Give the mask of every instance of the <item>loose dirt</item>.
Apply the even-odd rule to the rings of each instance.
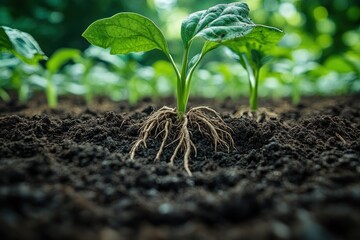
[[[189,99],[193,106],[205,105],[216,109],[230,128],[236,145],[229,153],[220,147],[215,154],[211,140],[201,135],[197,128],[191,129],[191,137],[197,148],[197,156],[191,155],[189,162],[192,178],[184,171],[181,155],[176,159],[174,168],[167,165],[176,146],[168,145],[159,161],[153,162],[162,139],[149,139],[146,149],[140,148],[136,153],[134,162],[130,160],[129,152],[138,135],[141,124],[154,110],[161,108],[165,104],[172,108],[174,104],[171,99],[157,100],[145,99],[135,106],[128,106],[125,102],[115,103],[102,98],[87,107],[80,98],[61,98],[59,109],[49,110],[44,103],[44,98],[36,98],[24,106],[14,101],[0,104],[0,239],[98,239],[105,240],[128,239],[266,239],[360,239],[360,105],[359,96],[327,98],[305,98],[301,105],[292,106],[285,100],[263,101],[259,104],[266,109],[259,119],[248,115],[234,116],[240,106],[246,104],[246,100],[223,100]]]

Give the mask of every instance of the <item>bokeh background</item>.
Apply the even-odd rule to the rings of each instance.
[[[216,4],[235,2],[226,0],[133,0],[0,0],[0,25],[12,27],[31,34],[38,42],[45,54],[50,57],[57,51],[66,48],[76,49],[77,53],[71,58],[52,76],[59,94],[72,94],[83,95],[89,102],[97,95],[106,95],[115,100],[127,99],[132,103],[147,95],[157,97],[174,94],[176,81],[172,69],[161,52],[156,50],[148,53],[123,56],[111,56],[105,51],[91,46],[81,35],[88,25],[100,18],[109,17],[118,12],[128,11],[140,13],[152,19],[162,30],[168,41],[170,50],[176,61],[180,62],[182,51],[180,36],[181,21],[191,12],[206,9]],[[286,34],[277,48],[273,52],[274,59],[261,70],[259,96],[274,98],[290,97],[297,103],[301,95],[336,95],[360,92],[360,6],[357,0],[248,0],[252,20],[256,23],[273,26],[284,30]],[[247,96],[249,91],[247,76],[245,71],[226,49],[220,48],[207,56],[194,77],[191,95],[221,98]],[[48,75],[45,62],[36,67],[10,60],[3,53],[0,65],[0,87],[7,92],[16,91],[24,102],[37,92],[45,88]]]

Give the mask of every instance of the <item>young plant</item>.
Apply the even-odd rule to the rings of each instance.
[[[46,64],[47,71],[46,82],[46,93],[48,105],[51,108],[56,108],[58,104],[58,96],[56,87],[53,81],[54,76],[60,69],[65,63],[71,60],[75,60],[80,57],[81,53],[80,51],[76,49],[72,49],[64,48],[65,49],[60,49],[55,52],[49,59]]]
[[[269,54],[272,48],[276,46],[283,36],[284,35],[283,31],[273,27],[261,25],[256,25],[250,33],[245,36],[234,41],[230,41],[225,43],[226,46],[232,50],[240,61],[241,64],[246,71],[248,75],[250,88],[250,95],[249,102],[251,111],[256,112],[258,108],[258,95],[259,75],[261,67],[265,65],[271,58]]]
[[[272,70],[275,72],[281,73],[281,79],[284,84],[291,84],[292,88],[291,96],[292,104],[297,106],[301,101],[302,90],[301,81],[306,79],[305,75],[314,70],[320,67],[318,65],[313,59],[305,58],[306,59],[296,58],[295,56],[298,50],[293,52],[292,57],[280,59],[272,66]]]
[[[246,3],[234,3],[230,4],[220,4],[205,10],[193,13],[182,22],[181,35],[184,50],[181,68],[179,70],[168,49],[168,45],[162,32],[151,20],[139,14],[126,12],[117,14],[111,17],[96,21],[90,25],[82,35],[94,45],[110,49],[110,54],[126,54],[132,52],[140,52],[158,49],[162,51],[173,66],[177,79],[177,108],[163,107],[149,116],[140,129],[140,137],[134,144],[130,152],[130,157],[134,160],[135,152],[142,143],[146,148],[146,141],[152,133],[155,137],[162,136],[162,142],[154,160],[159,160],[167,141],[177,144],[170,160],[172,166],[180,149],[184,154],[184,168],[190,176],[191,174],[188,164],[192,150],[196,153],[196,148],[190,136],[190,126],[199,129],[202,134],[211,138],[216,152],[218,144],[225,147],[229,150],[234,143],[228,128],[217,112],[207,107],[197,107],[187,110],[187,106],[192,78],[194,71],[206,54],[224,43],[231,43],[251,33],[257,26],[249,18],[249,9]],[[190,58],[190,49],[193,42],[199,38],[204,40],[201,52]]]
[[[119,91],[119,89],[123,89],[123,82],[120,76],[116,74],[125,65],[125,61],[119,56],[109,55],[107,51],[102,48],[91,46],[85,50],[81,58],[77,58],[75,61],[76,63],[73,67],[78,69],[81,68],[81,74],[78,70],[79,77],[73,76],[79,80],[80,85],[81,83],[82,92],[77,90],[77,94],[82,93],[88,106],[93,100],[95,95],[104,95],[108,96],[112,99],[120,99],[124,95],[123,91]],[[101,81],[102,77],[106,79],[106,81]],[[74,91],[71,88],[68,88],[70,92]]]
[[[37,65],[38,61],[43,60],[47,58],[41,49],[36,41],[32,36],[27,33],[5,26],[0,26],[0,52],[8,52],[20,59],[24,62],[28,64]],[[21,82],[19,89],[19,99],[25,100],[24,93],[27,85],[22,83]],[[1,96],[4,100],[9,100],[9,96],[7,94],[4,90],[0,88],[0,92]]]

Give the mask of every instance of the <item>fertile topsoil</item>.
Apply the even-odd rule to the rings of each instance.
[[[14,101],[0,104],[0,239],[95,239],[106,240],[129,239],[235,239],[360,239],[360,105],[359,96],[328,98],[305,98],[299,106],[292,106],[286,101],[261,101],[260,105],[266,107],[266,112],[255,117],[245,113],[240,116],[234,114],[240,105],[247,105],[245,100],[210,101],[203,99],[189,99],[193,106],[207,105],[217,110],[222,116],[227,125],[233,129],[232,134],[235,144],[229,153],[224,148],[214,152],[211,140],[201,134],[197,128],[191,129],[191,137],[197,148],[197,156],[190,155],[191,177],[184,171],[182,157],[176,159],[174,168],[167,165],[174,148],[174,143],[166,148],[160,161],[153,162],[162,139],[149,138],[147,149],[142,148],[137,152],[134,161],[129,160],[129,151],[138,134],[139,126],[152,112],[164,105],[174,106],[174,102],[168,99],[157,101],[146,99],[131,108],[125,103],[114,103],[102,98],[87,107],[80,98],[60,98],[60,107],[55,110],[48,110],[42,98],[36,98],[25,106]]]

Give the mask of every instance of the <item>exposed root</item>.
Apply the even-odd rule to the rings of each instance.
[[[156,156],[155,161],[159,160],[161,155],[166,142],[168,137],[169,131],[169,125],[170,121],[168,120],[166,120],[166,122],[164,130],[160,132],[160,133],[164,131],[165,131],[165,135],[162,142],[158,152]],[[156,136],[157,137],[159,134]]]
[[[341,140],[344,145],[347,145],[347,141],[338,133],[337,132],[335,133],[336,137],[337,137]]]
[[[255,111],[248,108],[241,108],[243,109],[239,109],[236,113],[235,111],[234,116],[247,117],[253,118],[256,119],[257,122],[264,122],[268,121],[272,119],[278,119],[278,115],[274,112],[266,110],[268,109],[263,108],[259,108],[259,109]]]
[[[154,128],[158,131],[159,123],[160,122],[164,120],[165,117],[165,120],[167,116],[172,117],[172,114],[176,116],[176,112],[174,112],[174,109],[170,108],[164,106],[158,111],[154,113],[145,121],[143,125],[140,129],[140,134],[138,139],[134,144],[131,149],[130,154],[130,159],[134,159],[136,150],[140,145],[141,144],[143,144],[145,148],[147,147],[146,142],[147,139],[149,135]],[[159,149],[161,155],[162,148]]]
[[[232,130],[225,124],[220,115],[214,110],[210,108],[206,107],[196,107],[198,108],[193,108],[189,111],[187,115],[191,122],[194,122],[198,127],[200,132],[204,135],[206,135],[213,139],[214,148],[216,152],[218,144],[227,148],[228,151],[230,151],[230,147],[234,146],[234,143],[231,134],[228,132]],[[214,114],[215,117],[211,118],[209,117],[203,112],[204,110]],[[199,123],[199,122],[204,124],[207,127],[208,131],[203,131]]]
[[[163,107],[155,112],[145,121],[140,129],[140,135],[132,147],[130,153],[130,158],[134,159],[136,150],[142,145],[146,148],[147,147],[146,142],[151,134],[156,138],[162,136],[162,141],[160,147],[155,157],[155,161],[159,160],[165,148],[172,144],[176,144],[175,149],[170,159],[169,164],[172,166],[175,160],[178,155],[179,151],[183,152],[183,162],[186,172],[191,176],[192,174],[189,167],[189,161],[191,153],[194,152],[195,157],[197,154],[197,149],[191,138],[190,127],[196,127],[202,135],[206,136],[212,140],[216,152],[219,145],[226,148],[228,152],[234,146],[234,142],[230,133],[231,129],[224,122],[216,111],[207,107],[198,107],[190,109],[182,118],[178,118],[176,109],[165,107]]]

